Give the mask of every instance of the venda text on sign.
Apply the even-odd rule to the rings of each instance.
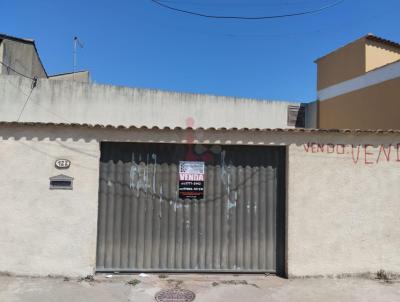
[[[200,199],[204,198],[204,173],[205,171],[204,166],[204,162],[190,161],[180,161],[179,166],[179,198],[184,199]]]

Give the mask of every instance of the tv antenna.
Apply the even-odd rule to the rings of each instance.
[[[74,80],[74,76],[76,71],[77,59],[77,48],[83,48],[84,46],[84,44],[79,40],[77,36],[76,35],[73,39],[73,82]]]

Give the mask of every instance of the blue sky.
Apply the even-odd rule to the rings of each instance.
[[[207,19],[173,12],[159,7],[147,0],[116,0],[112,1],[56,0],[13,0],[3,1],[0,22],[0,33],[35,39],[42,60],[49,74],[72,71],[72,38],[77,35],[84,44],[84,48],[78,51],[78,69],[89,69],[95,82],[116,85],[177,91],[277,100],[301,101],[306,102],[314,100],[316,95],[316,72],[315,59],[369,32],[396,41],[400,42],[400,0],[347,0],[335,7],[317,14],[282,19],[251,21]],[[164,0],[167,4],[204,13],[227,15],[266,15],[296,12],[321,7],[336,0]]]

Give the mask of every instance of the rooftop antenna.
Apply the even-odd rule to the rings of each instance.
[[[76,35],[73,39],[73,82],[74,80],[74,76],[76,71],[77,59],[77,51],[78,45],[81,49],[82,48],[84,47],[83,43],[79,40],[77,36]]]

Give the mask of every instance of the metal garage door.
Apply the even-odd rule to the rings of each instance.
[[[226,146],[128,143],[101,143],[101,150],[97,258],[97,271],[207,271],[276,272],[282,270],[284,265],[284,219],[285,147],[247,146]],[[179,170],[183,161],[204,166],[204,182],[200,185],[204,190],[204,197],[200,196],[182,199]]]

